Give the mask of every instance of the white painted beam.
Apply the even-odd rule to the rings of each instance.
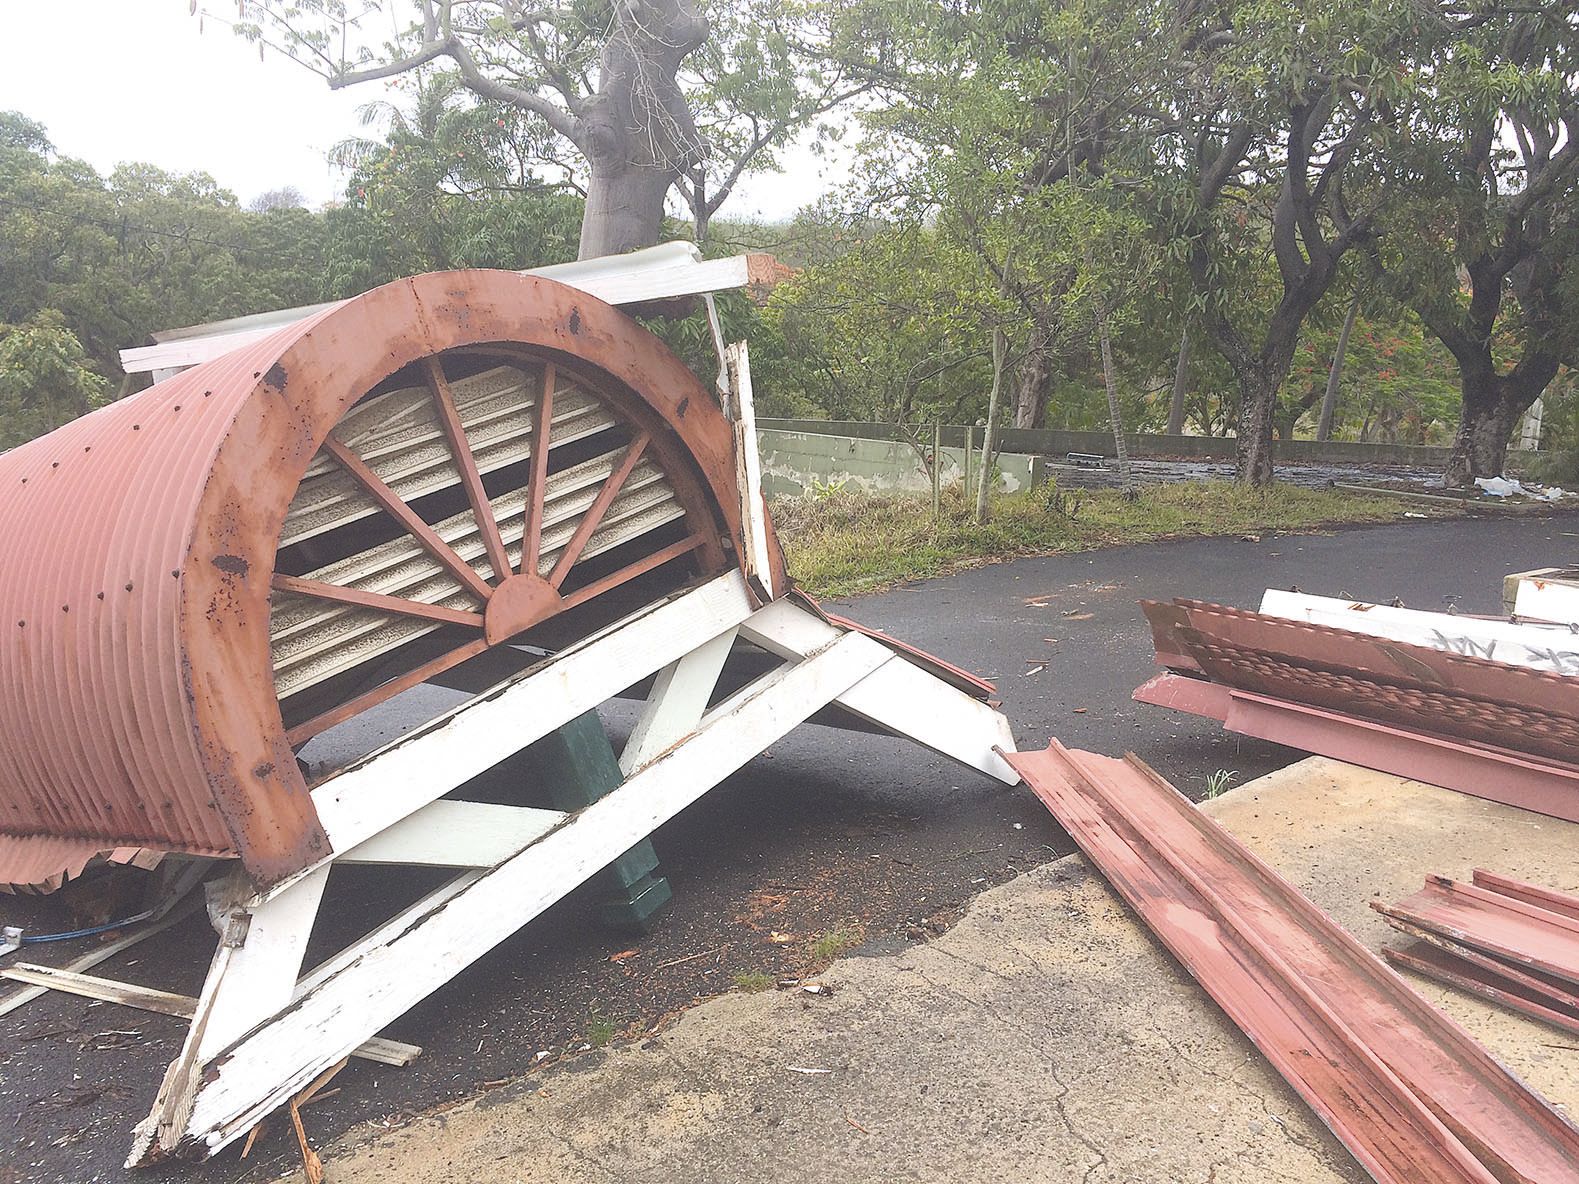
[[[741,518],[749,570],[762,586],[771,601],[788,590],[776,587],[768,544],[769,525],[762,490],[762,473],[747,342],[740,342],[730,346],[726,352],[726,368],[730,377],[735,406],[735,427],[737,462],[737,480],[742,506]]]
[[[287,1004],[292,998],[330,870],[328,866],[322,866],[292,884],[290,888],[253,909],[241,945],[218,951],[199,999],[198,1014],[207,1017],[198,1034],[197,1056],[202,1061]]]
[[[670,243],[625,255],[532,269],[521,273],[553,279],[616,306],[648,303],[774,283],[783,269],[770,255],[752,254],[704,261],[691,243]],[[153,372],[161,378],[243,347],[335,304],[329,303],[258,314],[160,333],[165,339],[154,345],[129,348],[119,352],[125,373]]]
[[[504,861],[563,822],[567,815],[560,811],[499,804],[437,800],[334,859],[336,864],[410,865],[459,868],[487,868]]]
[[[1579,636],[1566,627],[1470,617],[1454,614],[1417,610],[1268,589],[1259,608],[1262,614],[1331,627],[1442,651],[1567,675],[1579,675]]]
[[[702,717],[736,637],[736,630],[729,630],[694,650],[658,673],[642,713],[621,754],[620,769],[627,775],[650,762],[693,730]]]
[[[335,851],[348,851],[502,761],[510,755],[678,659],[708,639],[733,629],[754,610],[738,570],[641,612],[557,654],[551,660],[374,753],[312,789],[314,804]],[[265,899],[293,881],[287,880],[254,899]]]
[[[193,1017],[198,1003],[195,997],[53,967],[18,962],[0,971],[0,977],[32,985],[43,991],[54,991],[189,1020]],[[421,1047],[374,1036],[364,1043],[351,1055],[373,1062],[398,1067],[408,1065],[422,1053]]]
[[[1017,750],[1008,720],[1000,713],[897,655],[894,663],[887,664],[838,697],[838,705],[871,722],[1014,786],[1021,778],[998,753]],[[789,601],[780,600],[764,607],[743,625],[740,634],[769,651],[790,659],[825,645],[844,631]],[[893,653],[874,639],[862,637],[867,644],[884,653]]]
[[[712,719],[616,789],[513,858],[465,884],[419,917],[404,916],[378,929],[330,974],[320,977],[286,1009],[170,1084],[173,1094],[185,1090],[187,1121],[160,1140],[167,1151],[184,1144],[212,1153],[237,1138],[362,1041],[421,1000],[822,707],[896,656],[862,636],[850,633],[796,664],[767,675],[727,713]],[[134,1149],[134,1161],[149,1150],[145,1140]]]

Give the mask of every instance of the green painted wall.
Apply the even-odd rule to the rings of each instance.
[[[764,492],[769,496],[800,496],[810,486],[837,486],[867,492],[931,492],[931,478],[915,448],[906,441],[764,427],[759,420],[758,442],[762,460]],[[1001,452],[995,460],[999,475],[997,488],[1010,493],[1041,482],[1041,458]],[[964,447],[944,447],[942,477],[945,486],[962,480]],[[979,463],[981,431],[977,431],[974,464]]]

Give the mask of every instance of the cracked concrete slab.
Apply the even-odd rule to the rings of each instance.
[[[1078,856],[1041,867],[979,897],[964,918],[938,940],[894,953],[849,957],[830,969],[831,999],[794,992],[728,995],[698,1007],[644,1042],[585,1055],[399,1129],[356,1131],[324,1152],[333,1184],[472,1180],[549,1182],[922,1181],[1178,1182],[1328,1184],[1366,1179],[1354,1161]],[[1374,950],[1390,933],[1366,902],[1401,897],[1432,870],[1465,876],[1478,865],[1570,890],[1579,887],[1579,826],[1314,757],[1228,793],[1204,807]],[[1554,1103],[1579,1113],[1579,1040],[1421,980],[1418,985]]]

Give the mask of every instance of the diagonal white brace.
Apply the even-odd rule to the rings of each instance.
[[[1007,719],[1000,713],[902,658],[885,665],[836,699],[839,706],[868,721],[994,777],[1009,785],[1019,784],[1020,777],[998,754],[1017,750]],[[745,638],[782,657],[795,658],[827,644],[845,631],[788,600],[779,600],[760,609],[739,630]],[[878,641],[867,639],[872,646],[889,653]]]
[[[648,763],[693,730],[701,718],[734,643],[736,631],[730,629],[658,672],[644,709],[621,754],[620,767],[626,775]]]
[[[489,871],[462,878],[416,914],[413,908],[374,932],[349,955],[310,975],[289,1005],[227,1047],[191,1065],[165,1088],[181,1102],[173,1111],[186,1119],[178,1128],[157,1130],[158,1151],[209,1154],[237,1138],[328,1067],[569,892],[815,712],[897,657],[862,635],[841,633],[832,643],[764,677],[608,795],[569,818],[556,829]],[[157,1153],[146,1141],[134,1147],[131,1163],[146,1162]]]

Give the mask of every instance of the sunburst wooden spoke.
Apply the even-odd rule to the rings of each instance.
[[[408,672],[347,701],[288,730],[286,736],[289,744],[297,746],[368,708],[437,676],[489,649],[487,638],[479,638],[460,647],[440,655]]]
[[[491,586],[394,492],[358,455],[331,436],[325,439],[322,449],[333,457],[378,505],[398,521],[430,555],[482,601],[486,602],[491,593]]]
[[[424,369],[440,423],[477,523],[495,582],[501,582],[510,575],[510,566],[503,539],[489,503],[482,479],[451,390],[439,358],[430,356],[424,360]]]
[[[551,444],[550,438],[556,369],[552,363],[545,363],[541,394],[537,404],[535,422],[531,443],[531,464],[525,511],[525,529],[520,567],[521,574],[536,574],[539,561],[547,471]]]
[[[695,533],[593,582],[565,596],[560,607],[567,610],[604,594],[662,565],[691,552],[702,546],[706,540],[703,534]]]
[[[662,597],[697,574],[717,574],[731,563],[703,489],[648,405],[599,368],[562,369],[557,356],[512,348],[481,347],[417,357],[357,402],[319,447],[282,527],[270,615],[270,652],[276,693],[291,744],[299,744],[493,647],[506,647],[568,609],[580,607],[578,620],[599,621],[627,610],[635,588]],[[505,653],[496,665],[502,669],[525,659]]]
[[[277,590],[440,623],[465,626],[481,630],[485,624],[482,614],[329,583],[323,581],[277,573],[272,577],[272,586]]]
[[[605,481],[594,502],[584,514],[574,534],[564,547],[548,579],[552,587],[559,588],[580,556],[584,548],[650,443],[650,433],[643,431],[629,446],[619,464]]]

